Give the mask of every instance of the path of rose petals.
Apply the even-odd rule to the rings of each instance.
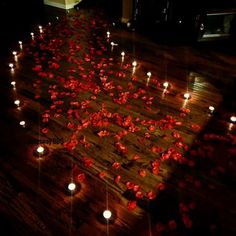
[[[98,139],[111,140],[108,145],[112,143],[113,147],[121,158],[111,160],[110,167],[106,172],[102,170],[96,174],[99,178],[104,179],[109,175],[113,175],[114,184],[126,186],[124,190],[133,191],[136,200],[126,202],[128,210],[133,211],[137,206],[138,200],[144,198],[152,200],[158,197],[158,193],[166,189],[166,184],[158,180],[156,186],[151,190],[142,186],[143,180],[148,175],[158,176],[162,171],[162,165],[166,165],[167,161],[171,160],[182,165],[184,164],[192,168],[195,164],[194,157],[199,156],[207,156],[206,150],[190,150],[192,160],[185,157],[185,153],[189,148],[181,134],[178,130],[178,126],[182,126],[184,122],[183,118],[191,114],[190,109],[182,107],[179,111],[179,117],[175,117],[169,114],[162,114],[152,118],[153,111],[159,104],[159,97],[152,93],[144,86],[146,82],[137,75],[131,75],[132,64],[128,62],[123,64],[109,54],[109,45],[101,32],[108,25],[98,17],[91,22],[83,16],[76,15],[69,23],[65,18],[53,28],[51,27],[46,28],[43,35],[31,41],[29,47],[25,50],[28,55],[33,57],[34,63],[32,70],[36,76],[33,86],[35,93],[35,99],[45,98],[50,103],[41,114],[41,120],[44,125],[41,130],[42,136],[49,133],[51,120],[59,119],[68,129],[68,138],[63,145],[69,151],[76,150],[81,146],[87,149],[93,147],[91,140],[87,140],[86,131],[93,130]],[[125,179],[121,176],[123,166],[127,164],[127,158],[132,162],[141,163],[145,161],[149,165],[138,167],[136,183]],[[194,202],[190,207],[180,202],[179,209],[182,221],[186,228],[192,228],[192,221],[189,215],[189,210],[195,209]],[[132,152],[129,146],[129,139],[132,133],[137,133],[137,140],[146,151],[147,155]],[[184,176],[185,180],[180,180],[178,184],[180,188],[185,188],[190,181],[197,189],[202,187],[202,181]],[[137,102],[143,105],[146,109],[148,119],[137,111],[137,116],[133,117],[129,114],[129,109],[134,109]],[[80,162],[87,168],[93,168],[97,161],[96,157],[82,156]],[[157,225],[159,231],[170,230],[175,230],[177,226],[175,219],[170,219],[166,226],[162,224]],[[83,182],[87,176],[76,166],[73,172],[78,182]],[[225,138],[215,134],[205,134],[204,140],[219,140],[228,141],[229,137]],[[151,87],[161,91],[161,84],[158,78],[153,78],[150,83]],[[199,132],[202,128],[197,124],[188,124],[191,130]],[[225,173],[224,168],[218,167],[215,171]],[[214,188],[213,184],[208,188]],[[56,37],[54,32],[59,33]]]
[[[42,113],[42,122],[49,123],[51,118],[60,118],[62,115],[67,117],[68,121],[65,125],[72,133],[68,140],[64,142],[64,147],[70,151],[76,149],[78,145],[82,145],[87,148],[91,147],[88,140],[87,142],[85,135],[79,138],[77,134],[89,128],[98,128],[97,134],[99,138],[114,137],[114,147],[120,155],[126,156],[129,152],[129,148],[122,140],[132,133],[143,133],[143,145],[145,140],[156,136],[155,132],[171,130],[182,123],[170,115],[166,115],[165,117],[158,120],[146,120],[138,116],[134,118],[129,115],[125,115],[119,112],[119,106],[128,105],[131,107],[134,100],[139,100],[151,112],[153,103],[157,98],[148,94],[147,90],[134,84],[136,82],[145,82],[140,80],[138,76],[134,76],[129,80],[131,63],[124,64],[117,72],[117,66],[113,57],[109,56],[107,45],[103,37],[98,34],[96,30],[101,28],[100,24],[106,25],[101,21],[91,23],[84,18],[74,18],[71,25],[62,19],[61,23],[56,26],[54,30],[60,34],[57,37],[53,36],[52,29],[45,30],[45,35],[43,39],[32,41],[27,53],[34,56],[35,64],[32,70],[36,73],[38,77],[35,83],[39,92],[35,96],[40,97],[43,93],[51,102],[51,106]],[[147,174],[159,175],[161,163],[168,159],[170,159],[180,162],[184,162],[183,154],[174,147],[186,150],[188,146],[183,143],[183,139],[178,131],[173,131],[172,135],[177,141],[173,142],[173,146],[166,149],[157,145],[145,148],[158,157],[156,160],[150,160],[150,165],[151,169],[139,169],[137,174],[144,179]],[[136,190],[136,197],[140,199],[145,196],[151,200],[156,197],[155,190],[150,190],[145,194]],[[89,157],[82,157],[83,165],[91,169],[95,161]],[[115,109],[107,108],[107,104],[100,102],[101,96],[107,96],[108,103],[113,103]],[[122,164],[122,160],[111,163],[111,169],[117,170],[121,168]],[[50,123],[40,131],[44,134],[47,134],[50,128]],[[96,35],[96,41],[85,39],[88,34]],[[160,89],[160,83],[157,79],[153,79],[153,85]],[[181,109],[179,114],[189,114],[190,109]],[[135,153],[131,160],[138,161],[141,157]],[[100,178],[106,178],[106,173],[102,171],[98,174]],[[136,205],[132,201],[128,206],[129,209],[134,209]],[[121,176],[117,175],[114,180],[116,183],[120,182]],[[121,130],[115,131],[111,127],[115,124]],[[132,184],[127,181],[126,186],[129,189],[133,188]],[[49,84],[48,90],[44,88],[44,80]],[[81,30],[80,37],[76,29],[78,25]],[[192,125],[192,129],[198,129],[198,125]],[[84,178],[80,173],[80,180]],[[163,134],[167,140],[168,135]],[[158,187],[158,189],[164,189],[164,187]],[[64,73],[67,66],[67,73]]]

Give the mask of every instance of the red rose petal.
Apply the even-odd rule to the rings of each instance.
[[[77,179],[79,182],[83,182],[85,179],[85,174],[83,173],[81,173],[77,175]]]
[[[99,175],[100,178],[105,178],[106,177],[106,173],[102,172],[100,172]]]
[[[114,180],[115,183],[118,183],[120,181],[121,177],[120,175],[117,175]]]
[[[112,166],[113,169],[119,169],[121,165],[120,164],[119,162],[114,162]]]
[[[140,186],[138,185],[134,185],[133,190],[135,192],[139,191],[140,190]]]
[[[156,184],[158,185],[156,186],[158,190],[163,191],[166,187],[167,186],[163,183],[158,183],[160,184]]]
[[[126,187],[129,191],[130,190],[134,188],[134,184],[130,182],[126,182]]]
[[[189,217],[188,215],[184,214],[182,216],[182,220],[186,228],[192,228],[192,221]]]
[[[130,201],[127,203],[127,207],[129,211],[133,211],[137,206],[137,205],[136,201]]]
[[[175,230],[177,228],[177,224],[174,220],[170,220],[168,223],[168,226],[170,230]]]
[[[145,177],[146,175],[146,171],[144,169],[140,169],[142,170],[139,170],[139,174],[141,177]]]
[[[147,192],[147,196],[149,200],[152,200],[156,198],[156,194],[152,191],[148,191],[150,192]]]
[[[46,134],[47,132],[48,134],[49,129],[47,128],[43,128],[42,131],[42,133]]]
[[[140,159],[140,156],[138,154],[134,154],[132,158],[133,161],[136,161]]]
[[[137,197],[135,198],[142,199],[143,197],[143,193],[141,191],[137,191],[135,195]]]

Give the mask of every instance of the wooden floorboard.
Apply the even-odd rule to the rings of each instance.
[[[25,36],[21,50],[16,40],[0,67],[2,80],[1,89],[2,102],[0,106],[1,110],[2,149],[0,161],[0,211],[3,235],[177,235],[235,235],[236,205],[235,178],[236,136],[236,126],[229,118],[236,115],[235,104],[235,56],[196,45],[174,45],[159,43],[137,32],[114,26],[98,9],[81,9],[71,11],[43,26],[43,31],[41,35],[37,25],[31,30],[36,34],[33,40],[29,34]],[[100,214],[108,207],[113,213],[113,219],[107,223]],[[48,151],[39,160],[35,155],[35,149],[41,144]],[[74,195],[68,191],[67,185],[73,180],[79,190]],[[11,54],[12,49],[17,51],[17,62]],[[183,99],[186,92],[192,94],[189,100]],[[138,65],[133,71],[132,60],[137,60]],[[19,108],[13,103],[18,98],[21,102]],[[26,123],[25,128],[18,125],[23,119]],[[166,80],[170,86],[166,89],[162,86]],[[215,106],[213,114],[209,110],[209,106]],[[14,63],[14,69],[8,68],[10,62]],[[123,62],[120,54],[123,50],[125,54]],[[147,71],[153,73],[148,81]],[[107,30],[111,31],[111,36],[107,39]],[[12,80],[16,82],[15,88],[11,84]],[[111,42],[118,44],[112,48]]]

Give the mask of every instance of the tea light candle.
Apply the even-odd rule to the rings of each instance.
[[[230,119],[231,122],[235,123],[236,121],[236,116],[231,116]]]
[[[163,83],[163,86],[166,90],[168,88],[169,84],[167,81]]]
[[[38,146],[36,150],[38,154],[42,154],[41,155],[44,153],[45,149],[43,146]]]
[[[185,99],[187,100],[191,97],[190,93],[185,93],[184,96]]]
[[[209,106],[209,109],[211,113],[213,113],[215,109],[213,106]]]
[[[68,189],[71,193],[72,192],[76,189],[76,187],[75,183],[72,182],[68,184]]]
[[[25,127],[26,122],[23,120],[19,122],[20,126]]]
[[[118,46],[118,44],[117,43],[111,42],[111,46],[113,47],[114,46]]]
[[[17,56],[17,52],[15,51],[12,52],[12,53],[14,56],[15,62],[19,61],[18,60]]]
[[[135,61],[133,61],[132,66],[135,67],[137,66],[137,62]]]
[[[9,66],[12,70],[14,66],[14,64],[13,63],[9,63]]]
[[[17,107],[18,106],[20,105],[20,100],[15,100],[14,103]]]
[[[21,50],[23,48],[22,43],[23,45],[22,41],[18,41],[18,43]]]
[[[38,27],[39,28],[39,32],[42,33],[43,33],[43,28],[40,24]]]
[[[16,82],[14,81],[12,81],[11,84],[14,88],[16,84]]]
[[[103,213],[103,217],[107,220],[109,220],[111,218],[112,214],[112,212],[111,211],[107,209],[107,211],[106,209]]]

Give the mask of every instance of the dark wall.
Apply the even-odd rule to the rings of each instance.
[[[22,38],[25,34],[31,30],[33,25],[38,23],[42,21],[42,18],[44,10],[43,0],[0,0],[0,12],[1,10],[0,18],[1,40],[1,52],[5,52],[15,38]]]

